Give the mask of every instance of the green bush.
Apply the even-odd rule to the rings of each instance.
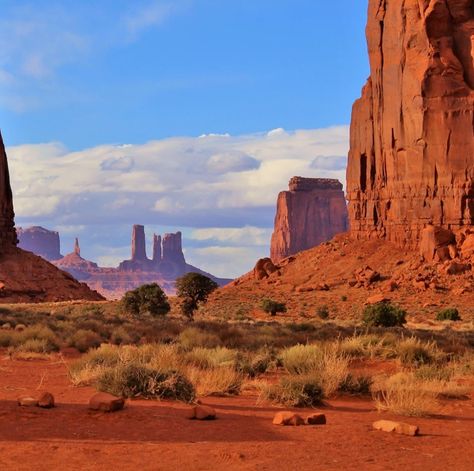
[[[447,308],[442,310],[437,313],[436,320],[441,321],[461,321],[461,318],[458,309],[454,308]]]
[[[192,318],[200,303],[205,303],[212,292],[218,288],[218,284],[210,278],[198,273],[191,272],[177,279],[175,283],[177,297],[181,299],[181,309],[183,314],[188,318]]]
[[[267,400],[290,407],[314,407],[321,404],[323,397],[323,391],[318,379],[311,376],[291,375],[281,378],[278,384],[268,386],[262,390],[261,399]]]
[[[190,403],[195,397],[195,391],[193,386],[182,374],[172,371],[162,371],[143,365],[135,363],[129,363],[125,364],[120,364],[115,367],[106,369],[98,378],[97,383],[98,390],[110,393],[117,396],[131,398],[136,397],[177,400]]]
[[[363,322],[366,326],[381,327],[390,327],[401,326],[406,323],[406,312],[400,308],[387,303],[378,303],[378,304],[366,306],[363,312]]]
[[[147,314],[154,316],[166,315],[170,310],[170,305],[167,296],[158,284],[153,283],[140,286],[139,288],[126,292],[122,299],[122,304],[125,311],[134,316],[139,316]]]
[[[271,314],[271,316],[276,316],[277,313],[283,313],[287,312],[286,304],[284,303],[278,302],[267,298],[262,300],[261,305],[262,310],[267,313]]]

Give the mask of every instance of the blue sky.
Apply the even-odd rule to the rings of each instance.
[[[130,224],[142,222],[157,227],[184,231],[191,261],[209,264],[202,268],[223,270],[239,250],[248,254],[234,272],[217,274],[234,276],[252,262],[252,258],[269,248],[262,242],[271,228],[277,191],[286,187],[288,177],[298,171],[315,176],[344,176],[339,164],[347,149],[347,131],[352,103],[358,96],[369,71],[364,34],[367,0],[341,0],[335,3],[321,0],[109,0],[87,1],[49,0],[21,1],[0,0],[0,125],[10,154],[18,225],[33,223],[63,229],[65,242],[81,231],[90,257],[111,264],[125,255]],[[235,232],[250,227],[254,231],[266,231],[253,246],[238,245]],[[205,240],[197,231],[221,229]],[[110,242],[108,249],[96,244],[106,233]],[[200,192],[207,193],[206,184],[213,188],[207,201]],[[165,168],[166,181],[160,180],[160,168]],[[220,134],[225,137],[209,136],[203,141],[200,135]],[[244,187],[247,194],[240,198],[238,188]],[[183,196],[190,187],[194,190],[187,199]],[[222,228],[228,229],[227,243]],[[252,190],[259,183],[263,191]]]

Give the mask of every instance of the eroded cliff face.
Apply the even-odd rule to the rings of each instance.
[[[2,136],[0,131],[0,253],[7,251],[18,244],[14,223],[14,214],[12,190],[11,189],[8,164],[5,148]]]
[[[336,234],[347,231],[348,223],[347,208],[342,185],[338,180],[294,177],[289,181],[289,191],[282,191],[278,197],[275,225],[271,243],[271,259],[276,263],[284,258],[315,246],[330,239]]]
[[[19,242],[18,246],[23,249],[34,253],[42,257],[47,260],[51,261],[60,259],[62,256],[60,252],[60,240],[59,233],[55,231],[49,230],[39,226],[31,226],[33,227],[21,228],[17,228],[17,231]]]
[[[418,245],[423,228],[429,224],[457,231],[474,223],[474,62],[474,0],[369,0],[367,35],[371,74],[359,100],[354,104],[352,117],[350,150],[347,174],[347,192],[351,232],[357,238],[385,238],[407,248],[414,248]]]

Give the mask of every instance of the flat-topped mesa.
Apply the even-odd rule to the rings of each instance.
[[[0,131],[0,254],[7,251],[13,247],[16,247],[18,241],[15,229],[14,218],[13,197],[10,182],[8,163],[4,144],[2,136]]]
[[[332,179],[293,177],[289,183],[289,191],[282,191],[278,197],[274,231],[271,242],[271,259],[276,263],[282,259],[301,251],[311,248],[330,239],[338,233],[348,231],[348,219],[347,208],[342,185],[338,180]]]
[[[180,265],[186,264],[182,248],[182,235],[181,231],[176,233],[168,233],[163,236],[162,243],[162,262],[169,262],[174,263]]]
[[[33,227],[21,228],[17,228],[17,233],[19,241],[18,245],[21,249],[29,251],[34,253],[49,261],[58,260],[62,257],[60,250],[60,238],[58,232],[46,229],[40,226],[31,226]]]
[[[474,225],[474,48],[474,0],[369,0],[367,35],[371,74],[360,98],[353,106],[347,180],[351,233],[356,238],[384,238],[404,247],[415,249],[419,244],[424,227],[431,225],[456,232]]]
[[[295,176],[290,179],[289,184],[289,191],[302,191],[325,190],[343,190],[343,185],[339,180],[335,179],[314,178],[310,178]]]

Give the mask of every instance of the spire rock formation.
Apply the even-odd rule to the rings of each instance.
[[[74,250],[74,254],[75,254],[80,257],[81,254],[80,249],[79,241],[77,237],[75,239]]]
[[[144,262],[148,260],[146,254],[146,247],[144,225],[134,225],[132,231],[132,255],[131,260],[135,262]]]
[[[371,74],[360,98],[353,107],[347,180],[351,234],[358,239],[381,238],[391,241],[402,247],[413,249],[419,245],[425,227],[440,227],[457,233],[474,225],[474,5],[473,0],[369,0],[367,35]]]
[[[274,231],[271,242],[271,259],[275,263],[298,252],[309,249],[321,243],[329,240],[338,233],[346,232],[348,228],[348,219],[347,208],[342,185],[338,180],[328,179],[293,177],[289,183],[289,191],[282,191],[278,197]]]
[[[14,218],[13,197],[10,182],[9,171],[7,157],[2,135],[0,131],[0,253],[4,253],[17,245],[18,241],[15,229]]]

